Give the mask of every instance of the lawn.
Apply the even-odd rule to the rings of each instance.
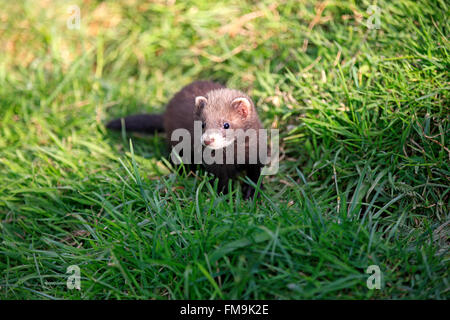
[[[41,1],[3,2],[0,17],[0,299],[449,299],[449,189],[450,175],[449,72],[449,7],[447,1],[235,1],[70,1]],[[205,172],[187,173],[168,164],[169,152],[162,134],[156,136],[108,132],[103,125],[112,118],[139,112],[161,112],[171,96],[185,85],[200,78],[214,80],[247,92],[254,100],[265,127],[280,129],[280,172],[264,178],[265,187],[255,201],[244,201],[237,183],[231,194],[217,195]],[[66,287],[69,265],[80,268],[81,290]],[[381,274],[381,289],[369,289],[367,267],[377,265]],[[80,25],[69,8],[71,4],[80,7]]]

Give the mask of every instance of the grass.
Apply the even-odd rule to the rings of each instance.
[[[449,74],[449,7],[445,1],[375,1],[381,10],[379,30],[367,28],[369,1],[290,1],[196,1],[121,2],[73,1],[81,7],[81,29],[67,29],[67,1],[26,1],[4,5],[0,17],[1,48],[0,53],[0,299],[426,299],[449,299]],[[167,166],[168,151],[163,136],[124,135],[105,131],[104,123],[111,118],[142,111],[159,112],[175,91],[195,79],[211,79],[248,92],[253,97],[266,128],[280,128],[281,161],[279,174],[266,177],[260,201],[244,201],[239,189],[226,196],[218,196],[202,172],[188,176]],[[379,265],[383,278],[381,290],[369,290],[366,285],[369,265]],[[81,270],[81,290],[68,290],[65,284],[69,265],[78,265]]]

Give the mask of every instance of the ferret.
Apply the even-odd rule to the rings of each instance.
[[[209,172],[218,178],[218,191],[225,194],[228,192],[229,180],[235,178],[242,173],[246,174],[250,180],[257,184],[264,164],[264,157],[257,156],[256,161],[250,161],[249,154],[251,147],[260,142],[246,138],[242,141],[232,135],[226,134],[238,129],[245,133],[250,129],[257,131],[263,128],[254,104],[250,97],[241,91],[228,88],[218,83],[209,81],[196,81],[184,87],[171,98],[163,114],[140,114],[124,117],[125,130],[145,133],[166,132],[169,145],[173,149],[178,142],[171,139],[173,132],[178,129],[185,129],[189,131],[191,138],[192,153],[189,159],[193,160],[194,156],[195,144],[200,145],[202,149],[209,148],[210,153],[223,152],[224,156],[224,161],[220,163],[206,163],[202,159],[202,166]],[[244,183],[242,187],[244,199],[254,198],[255,190],[250,184]],[[110,121],[106,126],[109,130],[122,130],[122,118]],[[201,121],[201,137],[195,137],[194,131],[194,121]],[[238,147],[243,147],[244,153],[245,162],[238,165],[236,160],[239,154]],[[226,152],[229,148],[234,148],[234,154],[230,157]],[[231,165],[227,160],[234,160]]]

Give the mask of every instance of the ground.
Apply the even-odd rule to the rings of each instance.
[[[0,299],[382,299],[449,299],[449,293],[449,62],[449,9],[447,1],[204,1],[41,1],[5,3],[0,13],[0,289]],[[170,97],[183,86],[196,79],[211,79],[245,91],[253,98],[265,127],[280,129],[280,172],[264,178],[265,187],[259,199],[244,201],[237,183],[232,194],[218,196],[202,171],[190,175],[170,167],[163,135],[151,136],[108,132],[103,125],[112,118],[138,112],[161,112]],[[81,290],[67,288],[68,266],[79,266]],[[377,271],[381,278],[381,289],[369,288]]]

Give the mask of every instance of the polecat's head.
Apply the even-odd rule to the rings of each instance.
[[[194,120],[202,122],[202,127],[203,133],[201,139],[202,144],[207,147],[213,149],[221,149],[231,144],[235,141],[234,130],[241,129],[246,130],[250,128],[259,129],[259,119],[252,101],[247,95],[237,90],[227,89],[218,89],[209,92],[206,96],[197,96],[195,99],[195,105]]]

